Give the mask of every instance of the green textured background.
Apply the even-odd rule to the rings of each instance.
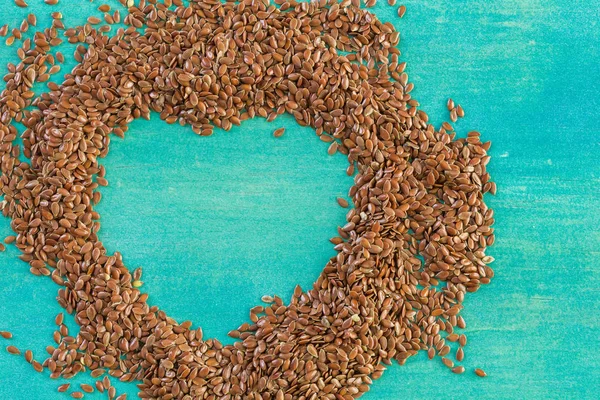
[[[597,398],[600,385],[600,202],[598,194],[600,179],[600,1],[523,0],[405,1],[408,11],[403,21],[396,16],[396,8],[381,0],[375,11],[382,20],[392,21],[402,34],[401,50],[418,99],[436,124],[448,118],[445,103],[449,96],[464,107],[468,116],[456,125],[461,134],[473,129],[481,131],[484,139],[492,141],[490,172],[499,186],[498,196],[486,198],[496,212],[497,243],[488,252],[495,257],[496,280],[466,300],[463,315],[467,321],[466,376],[452,375],[439,361],[429,362],[422,356],[410,360],[405,367],[392,366],[364,399],[498,398],[533,399]],[[346,160],[340,155],[328,157],[326,147],[309,128],[300,128],[287,116],[269,124],[257,119],[229,132],[217,132],[211,139],[194,136],[190,129],[162,124],[156,116],[149,122],[136,120],[125,140],[114,139],[110,156],[104,161],[111,186],[103,190],[101,237],[110,251],[121,250],[128,267],[144,266],[144,287],[152,304],[158,304],[179,321],[190,319],[203,327],[207,335],[228,341],[225,333],[246,320],[248,308],[258,304],[263,294],[278,294],[287,299],[297,282],[307,289],[334,252],[327,239],[335,234],[336,225],[344,223],[344,210],[337,206],[335,198],[346,193],[353,180],[345,175]],[[13,345],[31,349],[42,361],[45,345],[52,344],[53,318],[61,310],[55,300],[58,288],[49,279],[34,277],[12,247],[0,256],[0,328],[14,332]],[[24,359],[0,351],[0,399],[61,399],[69,396],[55,392],[60,382],[34,372]],[[66,26],[82,22],[101,2],[63,0],[53,8],[38,0],[29,0],[30,8],[23,10],[3,0],[0,21],[16,27],[27,13],[35,11],[42,27],[48,26],[50,11],[63,11]],[[10,47],[0,44],[0,69],[5,74],[7,62],[16,62],[16,46]],[[0,219],[0,237],[10,234],[9,220]],[[470,372],[481,365],[490,374],[481,380]],[[282,139],[272,138],[271,132],[282,125],[288,128]],[[117,385],[133,397],[137,391],[135,385]],[[82,375],[73,382],[91,382],[91,377]],[[72,54],[71,46],[63,46],[66,54]],[[97,393],[85,398],[104,399]]]

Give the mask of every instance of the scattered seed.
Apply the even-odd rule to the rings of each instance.
[[[0,331],[0,336],[1,336],[5,339],[12,339],[13,336],[11,332],[5,331]]]
[[[36,26],[37,24],[37,17],[33,14],[28,14],[27,19],[28,23],[32,26]]]
[[[20,350],[16,347],[12,345],[10,345],[6,347],[7,352],[14,355],[19,355],[21,354]]]
[[[349,205],[348,201],[346,199],[339,197],[336,199],[339,205],[344,208],[347,208]]]
[[[49,5],[54,5],[58,4],[58,0],[44,0],[45,3]]]
[[[405,15],[406,11],[407,10],[405,5],[401,5],[398,9],[398,15],[401,19]]]
[[[273,297],[266,295],[264,296],[262,296],[261,301],[265,303],[272,303],[273,301]]]
[[[81,384],[80,386],[83,391],[87,393],[92,393],[94,392],[94,388],[91,385],[87,384]]]
[[[132,282],[132,286],[135,288],[140,288],[143,284],[143,282],[139,280],[135,280]]]
[[[463,366],[459,366],[452,368],[452,372],[456,374],[460,374],[464,373],[465,369]]]
[[[442,357],[442,361],[445,366],[449,368],[454,368],[454,362],[448,358]]]
[[[14,36],[10,36],[6,39],[5,43],[7,46],[11,46],[14,42],[15,38]]]
[[[486,377],[487,375],[485,371],[479,368],[476,368],[474,371],[477,376],[482,377]]]
[[[462,347],[459,347],[456,354],[456,360],[460,362],[463,361],[464,357],[464,351]]]
[[[15,4],[20,7],[24,8],[28,7],[28,4],[23,0],[14,0]]]
[[[102,12],[109,12],[111,8],[110,7],[109,5],[105,4],[98,6],[98,10]]]
[[[280,129],[276,129],[273,134],[276,137],[280,137],[284,134],[285,130],[285,128],[278,128]]]
[[[69,383],[67,383],[60,385],[57,390],[59,391],[57,392],[65,392],[69,389],[70,385]]]
[[[450,112],[450,118],[452,122],[457,122],[458,118],[457,114],[456,109],[452,109]]]
[[[31,363],[33,360],[33,354],[31,350],[26,350],[25,353],[25,358],[28,363]]]
[[[71,397],[76,399],[80,399],[84,398],[84,394],[82,392],[76,391],[71,393]]]
[[[43,372],[43,368],[42,364],[35,360],[34,359],[31,363],[35,371],[39,373]]]

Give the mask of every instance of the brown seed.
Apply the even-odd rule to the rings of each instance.
[[[98,6],[98,10],[102,12],[109,12],[111,8],[110,7],[109,5],[105,4]]]
[[[452,122],[457,122],[458,118],[457,114],[456,109],[452,109],[450,112],[450,118]]]
[[[347,208],[349,205],[348,201],[346,199],[339,197],[336,199],[339,205],[344,208]]]
[[[40,373],[43,372],[44,366],[43,368],[42,364],[35,360],[34,359],[31,363],[35,371]]]
[[[94,369],[91,373],[91,376],[94,378],[96,378],[104,374],[105,372],[105,370],[100,368],[96,368],[98,369]]]
[[[44,0],[45,3],[49,5],[54,5],[58,4],[58,0]]]
[[[57,390],[59,391],[57,392],[65,392],[69,389],[70,385],[69,383],[67,383],[60,385]]]
[[[26,350],[25,353],[25,358],[28,363],[31,363],[33,359],[33,354],[31,350]]]
[[[332,155],[336,153],[338,149],[338,143],[334,141],[334,143],[333,141],[329,147],[328,146],[328,151],[327,151],[329,155]]]
[[[462,333],[459,337],[459,343],[461,347],[462,347],[466,346],[467,342],[467,339],[465,335],[463,334]]]
[[[405,5],[401,5],[398,9],[398,16],[402,19],[406,12],[406,7]]]
[[[459,347],[456,354],[456,358],[459,362],[463,361],[464,357],[464,352],[462,347]]]
[[[463,109],[462,106],[458,105],[456,109],[457,116],[460,118],[464,118],[465,114]]]
[[[456,374],[460,374],[464,373],[465,369],[463,366],[459,366],[452,368],[452,372]]]
[[[273,301],[273,297],[266,295],[264,296],[262,296],[261,301],[263,301],[265,303],[272,303]]]
[[[71,393],[71,397],[76,399],[80,399],[84,398],[84,394],[82,392],[76,391]]]
[[[278,129],[274,131],[273,135],[278,138],[279,137],[280,137],[284,134],[285,130],[285,128],[278,128]]]
[[[27,19],[28,23],[32,26],[36,26],[37,24],[37,17],[33,14],[28,14]]]
[[[12,244],[16,239],[16,237],[14,236],[8,236],[4,239],[4,243],[8,244]]]
[[[6,249],[4,245],[0,243],[0,252],[4,252]]]
[[[7,352],[14,355],[19,355],[21,354],[20,350],[16,347],[12,345],[10,345],[6,347]]]
[[[8,28],[8,24],[6,24],[0,27],[0,36],[3,37],[7,35],[9,27]]]
[[[102,21],[99,18],[95,17],[88,17],[87,20],[88,23],[92,25],[94,25],[99,23]]]
[[[479,368],[476,368],[474,371],[477,376],[482,377],[486,377],[487,375],[485,371]]]
[[[435,356],[435,349],[433,348],[429,348],[427,354],[429,359],[432,360]]]
[[[28,7],[28,4],[23,0],[14,0],[15,4],[18,6],[23,8]]]
[[[92,393],[94,392],[94,388],[91,385],[87,384],[81,384],[80,386],[83,391],[87,393]]]
[[[395,6],[396,2],[396,0],[388,0],[388,4],[391,6]]]
[[[445,366],[449,368],[454,368],[454,364],[452,360],[448,359],[449,358],[442,357],[442,361]]]
[[[15,38],[14,36],[10,36],[6,39],[5,43],[7,46],[11,46],[14,42]]]

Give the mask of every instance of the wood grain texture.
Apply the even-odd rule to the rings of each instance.
[[[445,103],[449,96],[464,107],[468,116],[456,125],[461,134],[477,129],[492,142],[490,171],[500,190],[497,196],[486,199],[496,212],[497,243],[488,252],[496,258],[493,284],[466,298],[464,313],[469,340],[464,364],[468,373],[460,377],[451,373],[439,362],[426,361],[422,354],[401,367],[393,364],[364,399],[595,399],[600,385],[600,201],[597,193],[600,182],[600,4],[595,0],[527,0],[405,1],[408,11],[400,21],[395,9],[381,0],[374,10],[381,19],[393,22],[402,34],[401,50],[415,88],[414,95],[436,123],[448,119]],[[352,180],[344,176],[345,159],[325,155],[326,146],[308,129],[300,129],[287,117],[270,124],[256,119],[236,130],[205,139],[196,137],[186,128],[164,126],[156,117],[151,122],[136,121],[125,140],[116,140],[105,163],[111,185],[103,191],[101,236],[111,250],[121,250],[129,267],[144,266],[144,283],[152,304],[158,304],[179,320],[191,319],[210,335],[223,339],[227,331],[241,323],[263,294],[280,294],[286,299],[296,283],[309,286],[334,251],[327,240],[344,219],[345,210],[336,205],[335,198],[345,193]],[[52,339],[53,317],[61,309],[54,300],[57,288],[49,279],[32,277],[12,247],[0,256],[0,329],[9,329],[16,335],[10,344],[33,349],[38,359]],[[23,360],[0,351],[0,399],[58,399],[57,382],[37,373]],[[28,12],[36,11],[40,27],[48,26],[50,7],[30,1],[29,10],[4,4],[0,22],[16,26]],[[67,25],[83,21],[100,3],[77,2],[78,8],[60,2]],[[16,49],[0,45],[0,69],[16,58]],[[288,129],[281,139],[272,138],[271,132],[282,125]],[[0,220],[0,237],[10,233],[8,220]],[[471,372],[476,367],[483,367],[489,376],[482,380]],[[134,399],[135,385],[120,385]],[[92,381],[82,375],[75,382]]]

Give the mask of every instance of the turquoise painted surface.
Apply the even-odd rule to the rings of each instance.
[[[459,132],[476,129],[493,142],[490,170],[500,190],[497,196],[486,199],[496,212],[497,242],[489,253],[495,257],[496,280],[465,301],[468,341],[465,366],[483,366],[490,375],[485,379],[450,374],[441,364],[417,357],[402,368],[394,364],[374,386],[364,399],[498,398],[517,399],[597,399],[600,385],[600,211],[599,188],[600,122],[600,3],[596,1],[529,0],[405,1],[408,11],[403,21],[396,18],[395,9],[382,0],[375,10],[381,19],[392,21],[402,32],[401,49],[422,108],[438,123],[446,119],[445,101],[450,96],[464,107],[468,116],[457,124]],[[326,147],[310,130],[300,128],[287,117],[270,124],[254,120],[231,132],[219,132],[211,138],[198,138],[185,128],[166,126],[157,120],[135,122],[125,140],[115,139],[106,164],[111,185],[103,191],[101,234],[109,249],[121,251],[129,267],[144,266],[144,287],[154,304],[159,304],[178,320],[191,319],[210,335],[220,338],[241,322],[263,294],[277,293],[286,298],[296,283],[308,288],[334,250],[327,240],[344,220],[344,210],[337,206],[334,198],[346,192],[352,181],[343,174],[346,163],[342,156],[327,157]],[[58,288],[48,279],[33,277],[12,247],[0,256],[0,329],[10,329],[16,337],[11,341],[22,349],[31,348],[42,360],[45,346],[52,343],[53,317],[62,310],[54,300]],[[67,399],[54,391],[59,383],[36,373],[22,359],[0,351],[0,399]],[[51,7],[29,0],[30,8],[22,11],[6,0],[0,21],[15,26],[33,9],[44,27],[51,11],[62,10],[67,24],[80,23],[99,3],[61,0],[60,6]],[[16,57],[16,48],[0,45],[0,69]],[[289,128],[283,138],[275,139],[269,134],[280,125]],[[1,219],[0,236],[10,234],[9,221]],[[119,385],[121,392],[136,394],[135,385]],[[74,382],[90,382],[90,377],[80,376]]]

